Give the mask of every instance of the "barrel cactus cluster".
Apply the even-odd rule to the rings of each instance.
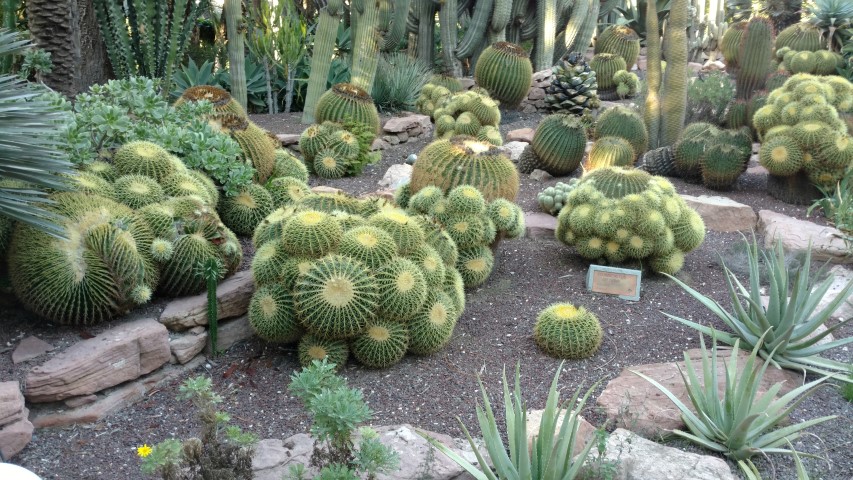
[[[618,70],[613,77],[613,81],[616,85],[616,93],[619,99],[622,99],[634,97],[639,93],[640,83],[638,76],[635,74],[625,70]]]
[[[451,95],[447,101],[433,111],[436,138],[448,138],[458,135],[467,135],[496,146],[502,145],[503,139],[498,129],[501,117],[497,102],[490,97],[474,91],[466,91]]]
[[[477,188],[469,185],[460,185],[452,189],[445,195],[441,189],[435,186],[426,186],[410,197],[407,203],[400,206],[408,209],[409,214],[425,216],[428,224],[441,226],[440,231],[430,227],[432,231],[431,235],[446,235],[452,242],[444,241],[448,245],[442,248],[448,253],[441,255],[449,260],[452,256],[457,258],[455,265],[463,280],[466,287],[475,287],[485,282],[491,274],[494,263],[494,257],[490,245],[502,238],[517,238],[525,232],[524,215],[520,208],[511,201],[501,198],[487,202]],[[451,242],[459,253],[451,254]]]
[[[630,108],[622,106],[616,106],[608,109],[601,113],[598,118],[593,133],[593,138],[596,140],[606,137],[618,137],[627,141],[633,150],[633,158],[635,159],[647,151],[649,144],[649,134],[643,119],[637,112]]]
[[[753,122],[763,141],[758,155],[760,163],[775,177],[806,176],[810,182],[831,189],[842,176],[853,160],[853,142],[847,131],[847,126],[840,116],[853,114],[853,84],[838,76],[815,76],[807,74],[792,75],[782,88],[772,91],[768,98],[767,104],[756,112]]]
[[[554,76],[552,83],[546,89],[545,103],[550,111],[557,113],[563,113],[581,116],[600,106],[600,100],[597,93],[598,85],[595,71],[590,68],[581,52],[571,52],[559,61],[552,69]]]
[[[518,162],[518,168],[521,173],[529,173],[536,169],[543,170],[554,176],[565,176],[577,169],[583,158],[586,146],[586,129],[582,121],[577,116],[559,113],[547,116],[541,121],[534,134],[531,144],[526,146]]]
[[[595,40],[594,54],[605,53],[619,55],[625,62],[626,66],[625,70],[631,70],[636,63],[640,52],[640,39],[637,33],[632,29],[624,25],[611,25],[603,30]]]
[[[342,366],[350,354],[368,368],[386,368],[398,362],[408,352],[418,355],[429,355],[442,349],[450,339],[456,323],[464,308],[463,280],[456,269],[455,244],[438,226],[396,208],[379,208],[374,200],[357,200],[342,195],[337,198],[312,199],[310,194],[294,205],[276,210],[258,228],[253,239],[257,252],[252,264],[252,271],[258,287],[249,304],[249,323],[257,335],[272,343],[298,343],[300,362],[304,364],[326,357]],[[310,208],[325,203],[329,211]],[[348,213],[341,208],[360,213]]]
[[[569,303],[561,302],[549,306],[540,312],[535,323],[533,335],[535,343],[548,355],[556,358],[577,360],[590,357],[598,351],[603,341],[603,330],[597,317],[582,307],[577,307]]]
[[[710,123],[697,122],[687,126],[678,141],[672,148],[675,173],[686,180],[693,182],[702,182],[706,187],[716,189],[727,189],[732,187],[745,170],[752,152],[752,139],[748,128],[744,127],[738,130],[723,130]]]
[[[595,170],[582,177],[566,198],[565,205],[559,213],[555,235],[558,240],[574,248],[579,255],[587,260],[612,264],[639,261],[653,271],[671,274],[682,268],[685,254],[699,246],[704,239],[705,227],[701,217],[683,201],[669,181],[661,177],[656,177],[639,170],[610,167]]]
[[[782,47],[776,51],[776,57],[780,62],[779,69],[792,74],[804,73],[818,75],[836,75],[838,67],[842,65],[843,58],[840,54],[826,50],[819,50],[815,51],[805,50],[795,50],[789,47]]]
[[[366,164],[372,162],[374,158],[370,153],[370,146],[374,138],[370,130],[360,123],[347,123],[346,126],[336,122],[326,121],[321,124],[314,124],[305,129],[301,134],[299,143],[304,161],[309,170],[322,178],[333,179],[360,174]]]

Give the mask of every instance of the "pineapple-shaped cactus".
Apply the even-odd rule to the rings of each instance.
[[[551,85],[547,88],[545,101],[551,111],[567,113],[580,116],[585,112],[599,107],[600,103],[597,93],[598,86],[595,72],[591,70],[581,52],[571,52],[553,67],[555,77]]]

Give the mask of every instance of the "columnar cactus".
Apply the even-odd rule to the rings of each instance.
[[[378,64],[379,46],[382,40],[379,28],[379,15],[380,3],[386,3],[390,0],[372,0],[364,2],[363,12],[359,17],[358,24],[353,41],[354,50],[351,83],[367,92],[371,92]],[[328,120],[328,117],[318,121]]]
[[[661,59],[662,61],[661,42],[657,15],[656,2],[647,2],[646,20],[647,42],[647,73],[646,77],[647,87],[647,93],[645,102],[644,119],[649,136],[649,146],[654,149],[661,146],[660,130],[661,124],[660,88],[662,78]]]
[[[326,89],[326,85],[337,36],[338,27],[344,11],[344,5],[342,0],[329,0],[325,8],[320,9],[316,33],[314,37],[314,45],[303,114],[301,121],[305,124],[315,123],[314,111],[317,101]]]
[[[242,9],[242,1],[238,0],[225,0],[224,5],[224,10],[228,42],[227,46],[229,59],[229,71],[231,79],[231,92],[238,104],[245,110],[247,107],[247,91],[245,71],[245,48],[244,44],[245,36],[245,27]]]
[[[767,76],[770,72],[774,37],[773,26],[769,19],[762,17],[753,17],[746,26],[740,46],[739,62],[740,66],[737,75],[737,98],[748,99],[756,91],[763,88]]]
[[[534,45],[534,58],[535,70],[539,71],[547,69],[553,65],[554,55],[554,48],[556,32],[557,8],[557,0],[541,0],[536,2],[536,12],[537,34],[536,41]]]
[[[662,100],[661,109],[661,133],[659,146],[672,145],[679,137],[683,128],[686,114],[687,92],[687,63],[688,58],[687,37],[686,31],[689,23],[688,14],[688,0],[673,0],[664,40],[664,53],[667,63],[666,74],[660,92]]]
[[[727,65],[734,67],[738,67],[738,60],[740,53],[740,45],[748,22],[744,21],[740,21],[734,23],[728,27],[721,40],[720,45],[720,49]]]

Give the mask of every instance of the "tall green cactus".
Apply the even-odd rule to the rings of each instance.
[[[525,21],[527,12],[528,0],[513,0],[511,10],[509,22],[506,32],[506,41],[517,44],[521,44],[521,24]]]
[[[336,41],[337,31],[343,12],[343,0],[329,0],[327,6],[321,10],[317,27],[306,96],[301,123],[306,124],[315,123],[314,113],[317,100],[325,92],[327,80]]]
[[[588,48],[596,31],[597,25],[597,21],[600,9],[600,2],[597,0],[589,0],[590,4],[585,19],[581,24],[580,30],[577,34],[572,44],[568,46],[568,52],[578,51],[585,52]]]
[[[584,24],[588,22],[587,14],[591,5],[595,0],[577,0],[570,9],[571,13],[569,18],[563,30],[557,34],[558,41],[554,52],[555,62],[564,56],[570,50],[568,50],[574,43]]]
[[[557,11],[557,0],[539,0],[537,3],[537,36],[534,48],[533,63],[534,71],[540,71],[548,69],[553,65],[554,47],[556,33]]]
[[[434,37],[434,31],[435,4],[431,1],[418,1],[416,4],[418,11],[417,57],[428,65],[433,65],[434,47],[433,39]]]
[[[659,35],[658,15],[655,1],[648,1],[646,14],[647,50],[647,93],[644,112],[644,119],[649,135],[649,148],[654,149],[660,147],[660,98],[659,93],[662,75],[661,68],[661,39]]]
[[[379,12],[382,4],[386,3],[390,0],[364,0],[364,11],[360,16],[354,40],[354,55],[351,82],[369,93],[372,89],[378,63],[378,55],[379,45],[382,40],[378,27],[379,23]]]
[[[458,18],[457,7],[457,0],[444,0],[439,12],[440,31],[444,66],[444,73],[456,77],[462,77],[462,69],[460,61],[455,56],[455,52],[457,41],[457,22]]]
[[[247,108],[247,92],[245,72],[245,49],[244,45],[245,29],[244,21],[242,17],[242,2],[239,0],[225,0],[224,7],[228,40],[229,71],[231,78],[231,93],[235,100],[245,109]]]
[[[748,23],[741,41],[738,59],[740,67],[736,76],[737,97],[741,99],[748,99],[754,92],[763,88],[767,75],[771,70],[771,65],[774,39],[773,26],[769,19],[762,17],[753,17]]]
[[[458,42],[455,53],[457,58],[461,60],[470,57],[483,41],[491,18],[495,0],[479,0],[475,5],[472,17],[467,30],[462,39]]]
[[[393,3],[393,13],[390,22],[390,26],[381,44],[381,50],[384,52],[389,52],[396,49],[397,45],[400,43],[407,31],[407,20],[411,3],[411,0],[395,0]]]
[[[661,106],[662,118],[661,145],[672,145],[677,141],[683,128],[686,114],[688,72],[687,67],[688,59],[687,36],[686,32],[689,20],[688,15],[689,0],[673,0],[664,40],[665,54],[667,65],[664,81],[661,92],[666,92]]]
[[[489,45],[501,41],[506,41],[506,29],[510,22],[513,4],[513,0],[495,0],[491,20],[489,26],[488,39]]]

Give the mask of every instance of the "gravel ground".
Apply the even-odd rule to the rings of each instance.
[[[606,383],[626,367],[644,363],[680,360],[682,350],[698,346],[698,334],[663,316],[662,311],[722,328],[722,324],[673,283],[652,275],[644,278],[641,301],[629,302],[585,291],[586,263],[559,242],[549,239],[519,239],[500,242],[495,271],[485,285],[468,292],[467,307],[446,350],[429,357],[408,356],[390,370],[368,370],[353,362],[342,371],[351,386],[361,388],[374,413],[375,425],[407,423],[431,430],[461,436],[457,417],[476,435],[475,405],[480,396],[476,377],[479,373],[494,402],[498,400],[501,369],[520,363],[524,395],[530,408],[542,408],[551,378],[560,362],[541,354],[531,338],[537,312],[555,301],[567,301],[584,306],[599,316],[606,334],[602,349],[590,359],[568,362],[559,386],[566,395],[579,386],[601,381],[584,416],[598,426],[604,418],[594,407],[594,399]],[[187,438],[198,430],[189,403],[175,400],[180,378],[149,394],[144,400],[98,424],[36,431],[31,444],[14,460],[45,478],[56,479],[142,478],[134,448],[145,443],[152,444],[172,436]],[[298,366],[294,346],[276,346],[253,340],[239,344],[192,373],[210,375],[234,421],[263,438],[282,438],[308,430],[309,418],[296,399],[287,393],[288,378]],[[794,443],[798,449],[821,456],[822,460],[805,460],[813,479],[853,479],[853,405],[845,401],[833,387],[823,388],[801,404],[791,416],[794,423],[825,415],[838,415],[838,419],[810,429],[810,434]],[[688,254],[679,278],[704,294],[726,304],[727,300],[720,256],[733,265],[743,264],[740,234],[709,232],[701,248]],[[43,325],[8,301],[0,313],[5,323],[0,335],[0,370],[3,380],[22,380],[30,365],[13,366],[10,351],[21,337],[34,334],[57,346],[64,346],[108,328],[109,324],[84,330]],[[388,167],[419,151],[427,143],[425,139],[388,148],[379,164],[367,167],[360,177],[321,182],[354,194],[372,193]],[[765,194],[763,177],[747,174],[727,197],[753,206],[805,219],[805,208],[780,203]],[[275,133],[299,133],[298,115],[254,116],[256,122]],[[526,211],[536,210],[536,193],[562,179],[539,182],[524,176],[518,201]],[[775,456],[760,463],[766,478],[795,478],[792,461]],[[542,116],[505,112],[501,132],[536,125]],[[678,191],[693,195],[714,194],[701,187],[675,180]],[[160,301],[132,314],[134,318],[158,313],[166,302]],[[833,358],[849,362],[853,359],[851,349],[836,349]],[[837,337],[853,335],[853,326],[846,326]],[[673,445],[698,452],[697,448],[674,441]],[[312,177],[312,186],[322,183]]]

